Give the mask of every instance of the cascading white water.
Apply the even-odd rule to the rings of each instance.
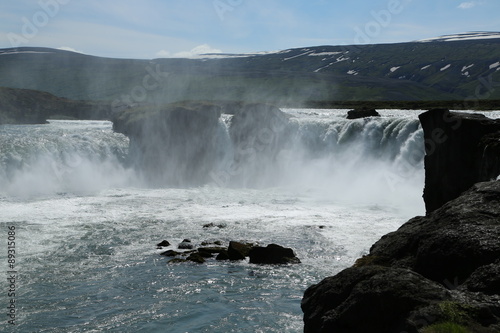
[[[206,138],[217,142],[217,165],[210,173],[212,182],[221,187],[294,187],[321,190],[323,194],[343,199],[363,199],[386,198],[390,200],[404,199],[409,186],[421,187],[422,179],[423,139],[416,117],[398,118],[388,117],[351,120],[343,119],[344,111],[324,111],[320,116],[316,111],[300,110],[286,110],[291,116],[292,132],[282,150],[274,155],[259,156],[259,151],[265,150],[277,134],[270,129],[262,130],[262,135],[243,147],[236,146],[231,141],[229,131],[231,116],[223,115],[216,138]],[[27,127],[19,126],[3,126],[0,138],[0,191],[10,194],[31,195],[64,192],[79,193],[113,187],[140,185],[138,174],[123,164],[128,150],[128,139],[119,134],[111,133],[109,122],[86,122],[52,121],[51,124]],[[172,172],[167,165],[156,166],[166,173]],[[236,162],[236,153],[245,158]]]
[[[273,187],[293,188],[316,192],[321,196],[342,201],[363,201],[408,206],[413,201],[415,212],[421,209],[421,193],[423,181],[423,159],[424,155],[423,134],[415,112],[405,117],[380,117],[352,120],[345,119],[345,111],[341,110],[320,111],[316,110],[298,110],[290,109],[285,111],[291,115],[291,132],[280,152],[271,156],[258,153],[267,149],[266,145],[273,144],[280,133],[266,128],[250,144],[246,143],[240,147],[233,145],[227,133],[224,140],[220,140],[226,153],[211,174],[213,182],[219,186],[260,188]],[[222,125],[228,130],[232,121],[229,116]],[[244,162],[237,161],[236,152],[245,157]],[[254,177],[257,169],[259,177]]]
[[[300,301],[307,287],[350,266],[383,235],[394,230],[414,215],[424,213],[422,198],[423,172],[422,168],[423,140],[417,119],[418,111],[381,110],[382,117],[349,121],[345,119],[345,110],[290,110],[293,133],[278,154],[259,154],[275,142],[273,129],[261,129],[254,141],[235,147],[228,130],[232,118],[224,114],[217,129],[216,150],[218,165],[213,171],[213,184],[181,188],[147,188],[133,169],[125,164],[129,141],[124,135],[113,133],[109,122],[75,122],[55,121],[48,125],[0,126],[0,223],[6,240],[8,226],[15,226],[18,280],[16,329],[20,332],[216,332],[258,332],[295,333],[303,331]],[[160,252],[176,248],[184,238],[190,238],[196,247],[205,241],[220,240],[225,247],[232,240],[248,241],[264,245],[274,243],[293,248],[303,264],[289,266],[261,266],[242,261],[233,262],[210,259],[202,265],[188,263],[172,264]],[[161,250],[154,246],[165,238],[173,245]],[[7,251],[0,251],[0,262],[7,263]],[[0,289],[8,290],[5,278],[0,284]],[[208,223],[219,227],[203,227]],[[242,158],[235,164],[234,156]]]
[[[131,180],[132,174],[122,165],[128,150],[128,139],[121,135],[111,132],[111,123],[99,121],[52,121],[48,125],[22,126],[0,126],[0,193],[18,196],[33,196],[58,193],[83,193],[113,187],[126,185],[125,179]]]

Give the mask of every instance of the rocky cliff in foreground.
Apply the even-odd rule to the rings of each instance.
[[[395,231],[384,236],[371,247],[369,255],[357,260],[355,265],[306,289],[302,303],[304,313],[305,332],[354,333],[362,332],[383,333],[433,333],[500,332],[500,181],[495,180],[500,173],[500,122],[481,115],[449,112],[443,108],[420,114],[420,119],[424,132],[426,153],[425,162],[425,182],[424,197],[427,213],[426,217],[415,217]]]
[[[305,332],[354,333],[360,332],[383,333],[482,332],[500,332],[500,180],[477,184],[458,198],[447,203],[427,216],[413,218],[398,230],[383,237],[373,245],[368,255],[358,260],[355,265],[307,289],[302,302],[302,308],[304,312]]]
[[[500,174],[500,120],[495,120],[488,118],[481,114],[474,114],[451,112],[445,109],[436,109],[424,113],[419,116],[424,133],[426,154],[425,159],[425,185],[423,197],[425,202],[427,212],[431,212],[451,200],[456,198],[474,184],[478,182],[496,179]]]

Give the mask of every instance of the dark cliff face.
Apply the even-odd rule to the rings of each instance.
[[[231,142],[234,152],[234,168],[230,175],[232,183],[241,186],[250,187],[269,186],[272,179],[277,180],[276,159],[281,150],[285,147],[288,141],[289,129],[289,117],[279,109],[271,105],[261,104],[247,104],[232,110],[234,115],[230,122],[229,133]]]
[[[500,181],[478,182],[497,178],[500,173],[500,122],[481,115],[452,113],[444,109],[437,109],[419,115],[424,132],[426,153],[425,162],[425,185],[424,196],[427,212],[427,216],[413,218],[396,231],[386,235],[373,245],[368,256],[358,259],[355,265],[306,289],[302,303],[306,332],[333,332],[344,333],[371,332],[375,333],[466,332],[500,332],[500,326],[500,212]]]
[[[235,102],[185,102],[156,107],[142,107],[129,109],[116,113],[113,119],[114,130],[130,137],[130,160],[150,186],[196,186],[212,183],[222,186],[241,184],[253,186],[258,182],[260,174],[266,174],[266,169],[283,147],[288,118],[282,111],[273,106],[262,104],[247,104]],[[223,113],[233,116],[224,123],[221,117]]]
[[[139,171],[146,182],[153,186],[185,186],[202,184],[208,181],[209,172],[214,166],[217,156],[217,147],[215,139],[217,135],[221,111],[219,106],[208,104],[198,104],[173,105],[166,107],[145,107],[137,109],[131,109],[116,115],[113,121],[115,131],[123,133],[130,138],[129,160]]]
[[[484,116],[461,113],[452,113],[445,109],[435,109],[424,113],[419,116],[424,133],[426,153],[425,162],[425,185],[423,198],[425,202],[427,213],[432,212],[447,202],[458,197],[463,192],[477,182],[495,179],[500,175],[499,151],[500,133],[500,121],[490,119]]]
[[[500,268],[500,180],[476,184],[458,198],[449,202],[429,215],[412,219],[398,230],[383,237],[372,246],[369,255],[358,260],[354,266],[307,289],[302,302],[302,308],[304,312],[305,332],[329,332],[350,333],[365,332],[380,333],[423,332],[422,328],[430,326],[449,325],[471,332],[500,332],[500,279],[498,275]],[[440,332],[429,329],[425,332]]]
[[[18,89],[4,88],[0,87],[0,124],[44,124],[49,117],[63,117],[73,119],[108,119],[111,109],[105,102],[78,101],[60,98],[45,92],[23,89]]]

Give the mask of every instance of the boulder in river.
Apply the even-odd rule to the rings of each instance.
[[[266,247],[261,247],[257,246],[252,248],[249,253],[250,263],[257,264],[291,264],[300,263],[300,261],[295,255],[294,251],[290,248],[286,248],[276,244],[270,244]]]

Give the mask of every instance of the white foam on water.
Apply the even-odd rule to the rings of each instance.
[[[294,149],[277,158],[277,165],[285,168],[274,186],[256,188],[207,186],[187,188],[148,188],[133,180],[135,174],[119,162],[128,145],[127,139],[111,132],[111,124],[99,122],[57,122],[47,126],[8,126],[0,129],[1,145],[10,149],[0,151],[2,166],[0,182],[14,187],[0,189],[0,222],[2,226],[15,225],[20,289],[17,299],[20,305],[18,324],[19,331],[110,332],[299,332],[303,330],[300,303],[304,290],[309,286],[351,265],[383,235],[396,229],[414,215],[424,213],[421,197],[423,183],[421,159],[423,137],[416,118],[421,111],[380,110],[382,117],[349,121],[345,120],[346,110],[287,109],[297,127]],[[168,265],[169,259],[158,254],[174,248],[185,238],[190,238],[196,247],[204,241],[221,240],[225,246],[231,240],[249,241],[264,245],[275,243],[292,248],[303,263],[290,266],[260,266],[242,262],[221,262],[210,259],[203,265],[188,263]],[[165,238],[173,245],[160,250],[154,245]],[[24,180],[26,191],[14,190]],[[500,118],[500,111],[493,111],[488,116]],[[57,168],[68,171],[58,177]],[[6,253],[1,252],[0,260],[6,262]],[[75,152],[79,158],[61,153]],[[102,185],[86,187],[94,182]],[[216,226],[203,227],[211,222]]]

